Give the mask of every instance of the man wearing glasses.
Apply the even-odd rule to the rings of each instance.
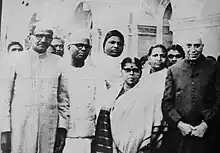
[[[90,62],[90,53],[92,46],[89,37],[89,32],[82,30],[83,31],[78,30],[78,32],[73,33],[67,42],[67,53],[64,58],[68,58],[68,67],[66,70],[66,75],[68,79],[68,90],[70,94],[70,122],[66,142],[63,153],[89,153],[90,151],[92,138],[94,137],[95,128],[96,112],[95,106],[96,82],[96,74],[95,68]]]
[[[1,146],[2,152],[23,153],[50,153],[59,152],[64,147],[69,119],[69,96],[67,91],[66,82],[63,75],[63,67],[60,57],[53,54],[48,54],[47,50],[53,38],[52,26],[50,24],[43,21],[39,21],[31,25],[29,39],[31,43],[31,47],[27,51],[21,52],[20,56],[16,60],[13,66],[13,77],[6,79],[10,82],[5,90],[8,92],[1,100],[3,104],[2,114],[3,120],[1,125],[2,129],[1,138]]]
[[[178,152],[185,153],[204,153],[213,152],[207,145],[210,138],[210,132],[214,130],[212,130],[214,120],[219,109],[220,99],[220,69],[218,64],[213,62],[205,57],[202,52],[204,45],[200,36],[194,36],[196,35],[187,37],[188,39],[185,43],[185,52],[186,58],[177,63],[168,69],[164,94],[162,102],[162,111],[165,119],[169,125],[168,130],[164,142],[164,152],[174,153]]]

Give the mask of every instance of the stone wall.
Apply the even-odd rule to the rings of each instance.
[[[203,38],[203,41],[205,45],[204,48],[204,54],[207,55],[211,55],[217,57],[220,53],[220,20],[220,11],[219,7],[220,5],[220,1],[218,0],[183,0],[185,1],[177,0],[171,0],[171,4],[172,3],[174,7],[173,12],[174,15],[172,19],[172,30],[174,34],[173,40],[176,44],[176,42],[183,43],[184,39],[188,39],[186,38],[189,32],[190,33],[195,33],[200,32]]]

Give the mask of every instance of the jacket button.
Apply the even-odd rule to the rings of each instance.
[[[192,82],[192,85],[196,84],[194,83],[196,82]]]
[[[195,102],[193,102],[192,105],[195,106]]]

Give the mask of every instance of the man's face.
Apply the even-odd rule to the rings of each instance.
[[[31,35],[31,39],[32,45],[33,50],[39,53],[39,54],[42,53],[46,52],[47,49],[51,43],[53,39],[52,36],[52,31],[50,30],[41,29],[37,29],[33,32],[35,33]]]
[[[178,50],[172,50],[172,49],[168,51],[168,55],[167,55],[170,65],[176,64],[175,63],[183,58],[181,54],[180,54]]]
[[[122,42],[118,36],[113,36],[111,37],[107,40],[104,48],[104,52],[108,55],[114,57],[118,57],[122,54],[123,50],[123,46],[125,44],[122,44]]]
[[[54,53],[62,57],[64,53],[64,44],[62,40],[55,38],[54,38],[51,44],[55,47],[56,51],[56,53]]]
[[[141,70],[133,63],[126,63],[123,69],[122,70],[122,74],[124,82],[128,85],[132,87],[138,83],[142,73],[141,74]]]
[[[72,59],[76,59],[85,60],[89,54],[90,51],[92,47],[90,44],[90,42],[88,38],[84,38],[82,39],[81,39],[75,43],[68,45],[68,49],[70,50]]]
[[[194,61],[198,59],[201,55],[203,50],[203,46],[201,38],[193,38],[186,42],[185,46],[185,50],[186,58],[192,61]]]
[[[148,59],[149,63],[154,70],[160,70],[164,68],[166,64],[166,55],[162,50],[160,47],[155,48],[153,49],[151,54]]]
[[[17,44],[13,45],[9,48],[9,52],[18,52],[23,51],[23,47]]]

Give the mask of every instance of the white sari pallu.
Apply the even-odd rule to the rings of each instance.
[[[150,143],[150,139],[151,135],[153,120],[153,111],[154,106],[153,105],[152,100],[146,101],[147,96],[140,88],[138,83],[136,86],[123,94],[117,99],[116,98],[122,88],[122,85],[120,85],[113,87],[108,91],[111,96],[107,96],[114,99],[108,99],[114,102],[113,107],[111,114],[111,122],[112,134],[114,141],[113,148],[113,152],[116,153],[120,152],[125,153],[135,153],[146,145]]]

